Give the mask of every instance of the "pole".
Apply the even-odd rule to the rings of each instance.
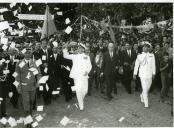
[[[46,4],[46,8],[47,14],[46,13],[47,19],[45,20],[47,20],[46,24],[47,22],[47,45],[48,43],[48,30],[49,32],[48,28],[49,30],[48,25],[48,13],[49,9],[48,4]]]
[[[82,2],[81,5],[81,10],[80,23],[80,40],[81,42],[82,34]]]

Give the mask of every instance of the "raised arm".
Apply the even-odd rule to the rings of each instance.
[[[73,60],[74,55],[70,55],[67,49],[65,49],[67,48],[63,49],[63,57],[70,60]]]

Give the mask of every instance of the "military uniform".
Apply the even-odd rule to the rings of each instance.
[[[143,101],[145,105],[145,107],[148,107],[148,93],[152,83],[152,78],[156,73],[155,63],[155,59],[154,54],[148,53],[143,52],[143,53],[138,55],[135,63],[134,71],[134,75],[137,75],[138,69],[139,66],[139,76],[141,81],[142,89],[143,90],[141,95],[140,95],[142,103]]]
[[[23,109],[24,107],[24,112],[26,112],[26,114],[32,114],[33,104],[35,98],[36,88],[38,87],[37,84],[37,80],[39,79],[40,75],[40,71],[38,67],[37,67],[35,63],[32,59],[28,60],[24,59],[22,60],[17,64],[15,72],[19,75],[17,75],[15,80],[18,82],[19,82],[19,86],[17,86],[18,93],[19,93],[22,99]],[[33,71],[32,71],[29,69],[33,68],[37,70],[38,72],[38,74],[36,75],[34,75]],[[22,67],[20,66],[22,62],[23,64],[24,62],[24,66]]]
[[[72,66],[71,72],[70,73],[70,77],[74,79],[75,91],[76,91],[77,99],[79,104],[80,110],[83,110],[84,108],[84,98],[88,91],[88,74],[91,70],[92,66],[91,64],[90,57],[84,54],[85,53],[79,54],[71,54],[71,55],[69,54],[67,49],[63,49],[63,54],[64,58],[72,60],[73,65]],[[86,71],[87,73],[87,74],[85,77],[84,75]]]

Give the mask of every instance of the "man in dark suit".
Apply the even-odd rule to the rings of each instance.
[[[132,93],[131,86],[131,82],[132,78],[133,74],[132,76],[135,61],[136,57],[136,55],[135,51],[131,49],[131,47],[130,43],[127,42],[125,45],[126,50],[123,51],[121,57],[121,64],[123,67],[123,86],[124,84],[126,91],[127,91],[129,95],[130,94]]]
[[[3,53],[0,52],[0,119],[1,117],[5,117],[7,116],[6,113],[6,98],[9,96],[11,98],[13,94],[11,90],[11,86],[9,84],[9,79],[8,74],[7,72],[5,73],[4,71],[9,71],[8,70],[7,68],[8,64],[4,62],[6,61],[2,62],[4,61],[1,61],[6,59]]]
[[[74,87],[74,81],[73,79],[69,77],[71,68],[72,68],[72,60],[67,59],[63,57],[63,54],[61,54],[62,58],[61,68],[62,70],[61,69],[62,75],[61,74],[62,84],[62,89],[63,93],[65,96],[65,101],[68,102],[72,99],[73,95],[71,88],[73,85]],[[76,46],[73,46],[74,48],[70,48],[74,50],[70,50],[73,51],[75,50],[75,47]],[[69,68],[70,70],[67,69]]]
[[[141,87],[141,83],[140,78],[138,75],[136,76],[135,83],[135,91],[138,92]],[[137,42],[135,42],[133,46],[133,50],[135,51],[136,55],[135,59],[136,57],[137,59],[137,55],[141,53],[140,49],[140,45],[139,47]],[[138,74],[139,74],[139,69],[138,72],[137,74]]]
[[[161,82],[160,66],[160,60],[161,62],[160,58],[162,55],[161,56],[161,51],[160,44],[156,44],[154,52],[155,60],[156,70],[156,74],[154,80],[152,81],[152,85],[150,89],[150,93],[154,91],[156,89],[161,90],[162,85]]]
[[[90,57],[91,65],[92,63],[92,68],[88,75],[89,76],[88,83],[89,83],[88,88],[88,94],[90,97],[92,89],[92,85],[94,80],[95,66],[95,58],[93,53],[91,53],[90,48],[90,46],[87,46],[85,50],[86,54]]]
[[[40,56],[39,53],[39,52],[41,48],[40,43],[38,42],[36,42],[35,47],[33,52],[33,56],[35,60],[38,60]]]
[[[48,63],[48,72],[49,76],[48,83],[50,88],[49,89],[49,95],[52,95],[52,91],[57,91],[59,87],[60,89],[61,87],[61,70],[62,56],[60,54],[60,48],[59,48],[56,46],[54,46],[52,50],[53,51],[49,58]]]
[[[46,40],[42,40],[41,49],[39,51],[39,57],[42,61],[42,65],[40,65],[40,69],[42,76],[48,75],[48,62],[49,58],[52,53],[52,51],[47,48],[47,42]],[[46,84],[44,84],[43,87],[43,94],[44,104],[47,105],[51,103],[51,99],[50,99],[51,97],[49,93],[46,88]]]
[[[114,45],[113,43],[109,43],[108,48],[108,53],[107,51],[104,55],[102,67],[102,70],[101,77],[103,74],[106,82],[107,87],[106,85],[107,99],[110,100],[113,98],[112,94],[112,90],[114,87],[116,92],[116,73],[118,69],[119,65],[118,58],[114,52]]]

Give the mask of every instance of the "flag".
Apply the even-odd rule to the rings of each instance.
[[[47,4],[45,14],[45,18],[44,23],[42,28],[41,39],[47,38],[51,35],[57,32],[57,30],[55,24],[49,11],[49,8]]]
[[[112,41],[115,43],[115,34],[112,28],[112,25],[110,21],[109,26],[109,33]]]

